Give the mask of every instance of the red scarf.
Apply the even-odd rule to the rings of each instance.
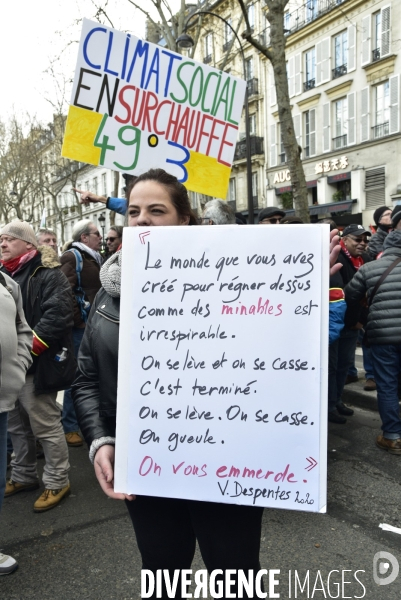
[[[38,253],[37,249],[33,249],[19,256],[9,260],[2,260],[0,261],[2,265],[12,276],[16,273],[30,260],[35,257]]]
[[[356,270],[358,270],[364,263],[362,256],[356,257],[352,257],[346,247],[343,241],[344,240],[340,240],[340,244],[342,249],[344,253],[348,258],[351,262]]]

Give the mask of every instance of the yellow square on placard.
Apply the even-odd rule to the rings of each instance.
[[[92,164],[98,166],[100,159],[100,155],[101,149],[94,146],[94,140],[102,119],[103,115],[98,113],[70,105],[67,120],[61,155],[64,157],[81,162]]]
[[[223,199],[226,198],[231,170],[231,168],[218,162],[216,158],[210,157],[200,153],[190,151],[190,159],[185,165],[188,172],[188,178],[184,185],[190,190],[198,192],[207,195]]]

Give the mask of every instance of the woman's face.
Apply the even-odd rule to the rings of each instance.
[[[189,217],[181,217],[178,213],[170,198],[169,190],[163,185],[155,181],[149,180],[140,182],[134,186],[130,194],[128,210],[129,226],[147,226],[187,225],[189,221]]]

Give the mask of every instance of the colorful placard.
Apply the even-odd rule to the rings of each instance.
[[[174,175],[190,190],[221,198],[226,197],[246,87],[243,80],[136,37],[84,18],[75,75],[62,152],[63,157],[139,176],[150,168],[162,168]]]
[[[115,478],[115,490],[127,493],[321,512],[326,510],[328,321],[329,255],[329,226],[283,226],[143,227],[125,229],[123,246]]]

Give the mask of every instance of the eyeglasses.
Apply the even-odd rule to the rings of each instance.
[[[281,217],[276,217],[278,218],[273,217],[271,218],[266,218],[259,222],[262,224],[268,223],[273,224],[275,224],[280,223],[281,219]]]
[[[109,242],[113,242],[117,239],[117,235],[116,237],[109,237],[105,239],[106,243]]]
[[[369,242],[370,241],[366,238],[359,238],[352,235],[347,236],[349,237],[353,240],[358,243],[368,244]]]

